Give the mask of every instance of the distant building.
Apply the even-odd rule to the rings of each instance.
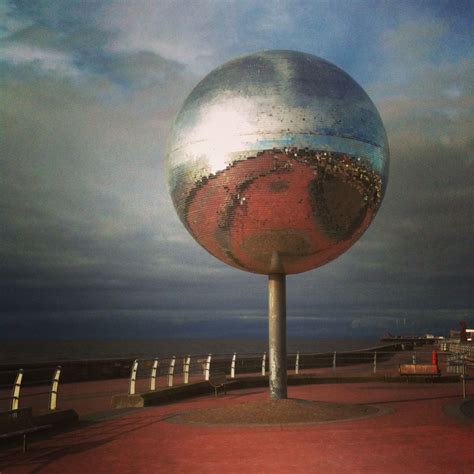
[[[451,329],[449,333],[449,340],[453,342],[460,342],[461,335],[461,331]]]

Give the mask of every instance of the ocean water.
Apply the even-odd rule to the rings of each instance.
[[[123,358],[151,358],[155,357],[164,358],[173,356],[192,355],[206,355],[210,353],[217,355],[231,354],[235,352],[239,354],[258,354],[268,351],[268,341],[261,339],[163,339],[149,340],[133,339],[111,340],[55,340],[41,341],[37,340],[25,341],[0,341],[0,364],[42,362],[56,362],[70,360],[116,359]],[[379,342],[373,339],[288,339],[287,344],[288,355],[296,352],[307,353],[329,352],[335,350],[346,351],[376,346]]]

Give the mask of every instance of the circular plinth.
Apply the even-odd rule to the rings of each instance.
[[[383,414],[381,409],[375,406],[359,404],[348,404],[317,401],[311,401],[296,399],[261,401],[194,410],[173,415],[167,421],[175,423],[212,425],[267,425],[324,423],[367,418]]]

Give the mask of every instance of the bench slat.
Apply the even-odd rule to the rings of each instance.
[[[228,381],[225,373],[223,372],[216,372],[210,374],[208,382],[215,390],[215,395],[217,398],[217,389],[221,387],[224,387],[224,391],[226,394],[226,386],[229,382]]]
[[[0,412],[0,440],[18,437],[23,437],[23,452],[26,452],[27,448],[27,442],[26,435],[51,428],[53,425],[36,425],[35,421],[32,415],[32,410],[30,406],[29,408],[25,408]]]
[[[209,378],[209,383],[213,386],[221,386],[228,382],[225,374],[218,374],[212,375],[211,373],[211,375]]]
[[[399,371],[400,375],[440,375],[440,371],[438,365],[424,364],[399,364]]]
[[[37,426],[29,428],[19,430],[15,431],[11,431],[4,433],[0,434],[0,439],[4,439],[16,437],[21,436],[25,434],[29,434],[47,429],[52,427],[52,425],[40,425],[42,426]]]

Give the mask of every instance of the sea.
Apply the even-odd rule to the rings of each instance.
[[[0,341],[0,364],[21,363],[42,363],[78,360],[124,359],[138,359],[177,357],[186,355],[197,356],[211,354],[215,356],[237,353],[243,355],[260,354],[268,351],[268,341],[263,339],[211,339],[177,338],[175,339],[149,339],[85,340],[22,340],[12,341],[6,340]],[[306,353],[316,353],[338,351],[348,351],[372,347],[380,345],[379,341],[372,339],[287,339],[287,354]]]

